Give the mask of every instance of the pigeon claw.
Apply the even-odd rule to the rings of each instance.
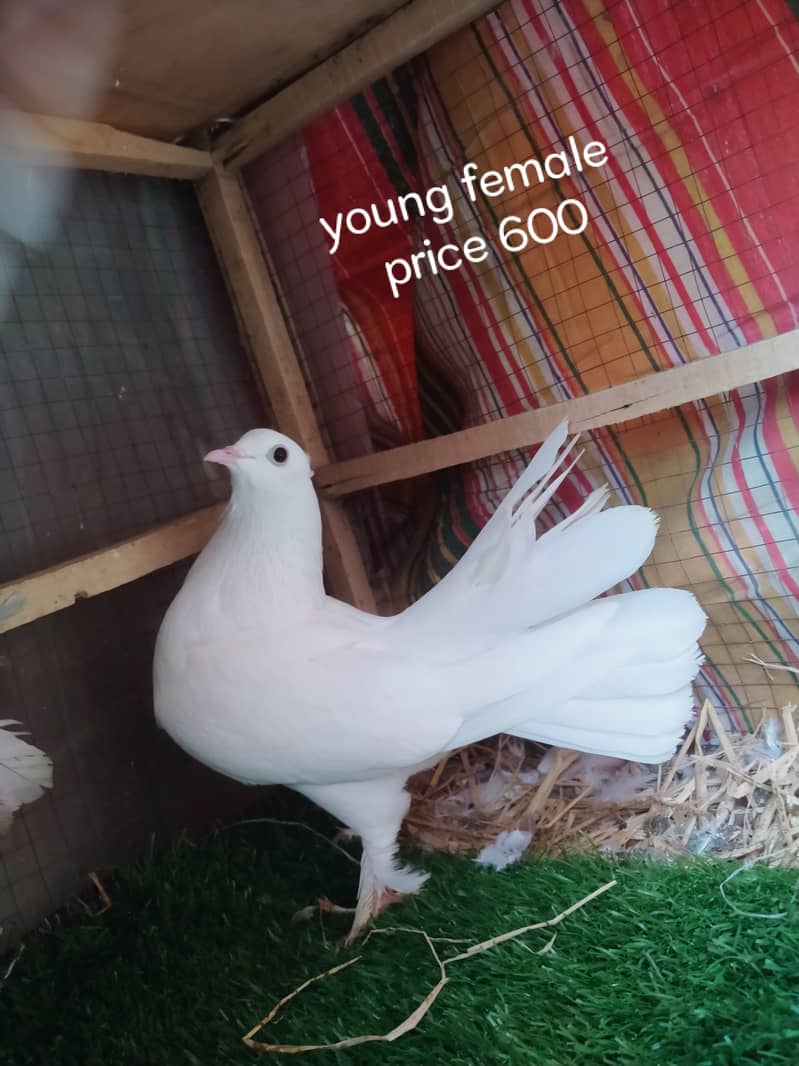
[[[320,912],[336,914],[355,914],[355,908],[351,907],[344,907],[336,904],[326,897],[320,897],[317,901],[317,907]]]
[[[379,914],[389,906],[402,902],[404,898],[402,894],[391,888],[386,888],[381,897],[376,914]]]
[[[404,900],[405,896],[393,889],[385,888],[376,899],[368,913],[359,913],[356,907],[355,916],[352,927],[344,941],[345,945],[351,945],[365,930],[368,924],[388,907]]]

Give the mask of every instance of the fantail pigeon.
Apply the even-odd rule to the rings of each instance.
[[[272,430],[249,431],[234,446],[211,452],[205,459],[229,467],[233,492],[219,528],[196,561],[161,624],[154,665],[156,719],[180,746],[205,764],[243,783],[286,785],[305,795],[355,832],[362,840],[361,872],[352,938],[393,894],[418,891],[426,876],[396,863],[397,836],[409,805],[406,780],[453,750],[501,732],[583,751],[652,763],[666,760],[673,752],[693,709],[692,683],[702,662],[697,645],[706,617],[689,591],[656,588],[596,598],[637,571],[653,549],[657,517],[645,507],[625,505],[603,510],[609,490],[596,489],[575,512],[537,539],[534,521],[572,467],[555,476],[570,448],[565,422],[551,434],[460,561],[443,580],[409,608],[392,617],[372,616],[325,595],[320,517],[308,456],[295,442]]]

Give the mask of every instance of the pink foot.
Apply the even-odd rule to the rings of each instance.
[[[325,913],[346,914],[354,914],[355,908],[350,907],[344,907],[336,904],[326,897],[320,897],[317,901],[317,906],[320,911]]]
[[[395,890],[389,888],[384,890],[373,912],[372,916],[376,916],[388,907],[402,901],[404,897]],[[344,907],[336,904],[327,897],[321,897],[317,899],[317,906],[320,911],[339,914],[343,913],[350,914],[354,913],[355,908],[351,907]]]
[[[400,893],[392,889],[388,888],[383,891],[373,916],[376,916],[388,907],[395,904],[402,902],[404,897]]]

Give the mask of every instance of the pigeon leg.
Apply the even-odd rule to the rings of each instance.
[[[398,865],[396,861],[397,837],[410,803],[404,777],[391,777],[352,783],[318,786],[302,786],[299,791],[351,829],[361,838],[363,846],[359,887],[353,922],[347,941],[351,943],[384,908],[404,896],[418,891],[427,879],[427,875]]]
[[[344,941],[346,945],[352,944],[365,930],[369,923],[388,907],[404,900],[405,895],[391,888],[384,888],[378,894],[359,896],[358,905],[352,909],[354,916],[352,926]]]
[[[319,911],[326,913],[339,914],[355,914],[355,907],[340,906],[332,901],[327,897],[320,897],[317,901],[316,905]]]

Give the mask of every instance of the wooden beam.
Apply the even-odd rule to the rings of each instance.
[[[533,411],[505,418],[444,436],[324,467],[316,473],[316,485],[327,497],[338,497],[375,486],[415,477],[510,450],[526,447],[542,441],[562,419],[568,419],[571,430],[576,432],[614,425],[729,391],[799,369],[799,329],[740,348],[649,375],[633,381]]]
[[[562,418],[568,418],[571,430],[582,431],[619,423],[733,390],[799,369],[799,330],[783,335],[540,410],[506,418],[472,429],[351,461],[323,466],[315,476],[319,487],[336,496],[438,470],[540,442]],[[200,552],[214,531],[225,505],[216,504],[136,537],[0,587],[0,634],[73,605],[77,600],[106,592]],[[351,529],[336,500],[323,500],[327,538],[326,559],[332,573],[346,573],[348,583],[363,565]],[[351,598],[367,599],[363,589]]]
[[[315,469],[329,464],[329,459],[306,387],[302,371],[272,281],[253,221],[249,203],[238,176],[215,169],[197,184],[198,197],[237,311],[246,343],[280,429],[299,443],[309,454]],[[351,527],[341,505],[333,500],[321,501],[325,543],[325,565],[331,593],[362,609],[376,611],[375,603],[361,554]]]
[[[197,184],[198,198],[245,334],[244,338],[281,430],[303,445],[315,466],[321,465],[327,456],[293,345],[289,336],[253,222],[248,201],[239,178],[216,169]]]
[[[123,132],[105,124],[47,116],[27,116],[22,120],[0,124],[0,155],[12,152],[15,159],[28,164],[75,167],[82,169],[135,174],[156,177],[195,180],[208,172],[212,166],[210,153]]]
[[[141,535],[0,587],[0,634],[71,606],[78,600],[106,592],[198,553],[204,546],[214,531],[224,508],[222,503],[201,510]]]
[[[233,124],[218,140],[213,154],[219,164],[238,170],[291,133],[369,85],[401,64],[419,54],[497,6],[500,0],[412,0],[349,45],[293,82]]]

